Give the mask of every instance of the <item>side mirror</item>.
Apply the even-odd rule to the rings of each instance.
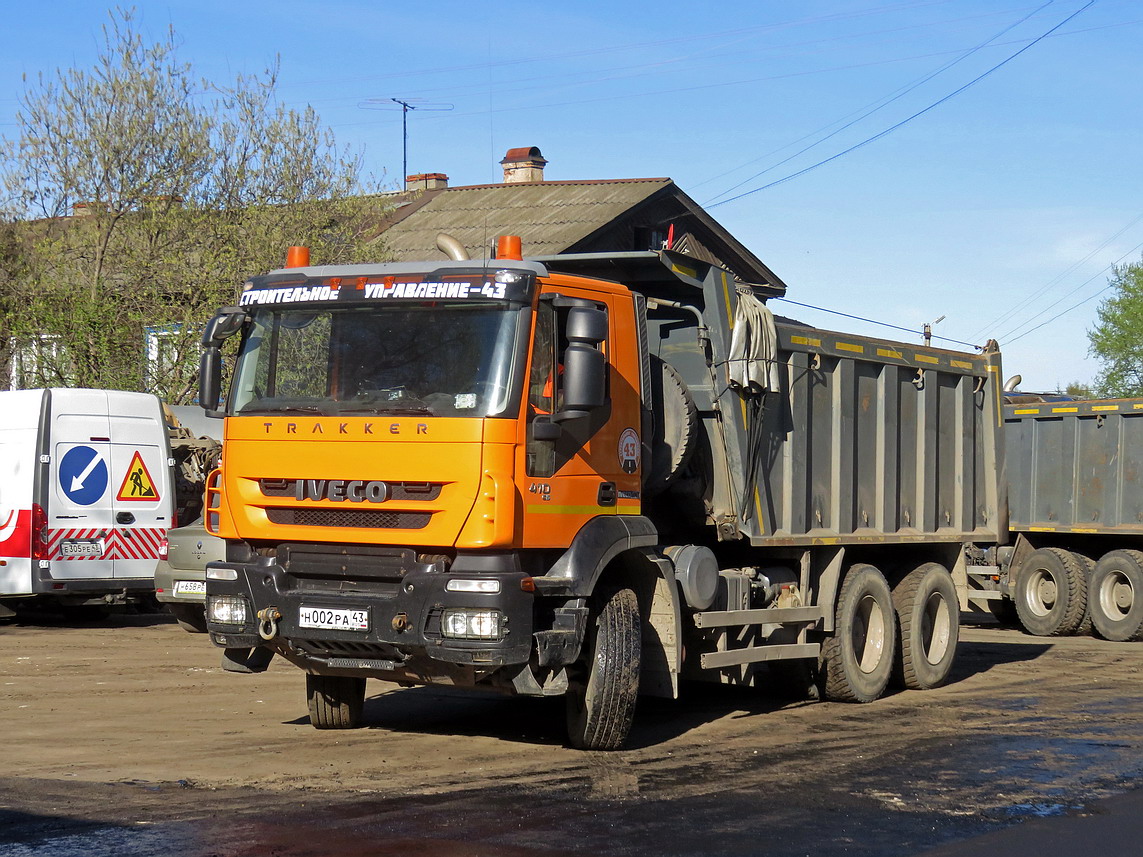
[[[200,359],[199,388],[199,401],[207,416],[222,416],[217,410],[221,393],[222,364],[221,351],[217,345],[212,345],[205,348]]]
[[[563,400],[561,412],[553,417],[556,422],[582,417],[606,404],[607,360],[600,346],[607,338],[608,320],[606,311],[592,306],[576,306],[569,309],[566,326],[566,335],[569,343],[562,357],[562,363],[564,370],[562,384]]]
[[[207,324],[202,339],[203,348],[219,347],[224,340],[239,332],[247,317],[245,311],[237,307],[223,307]]]

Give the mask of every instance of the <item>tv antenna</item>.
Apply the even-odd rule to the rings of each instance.
[[[418,98],[403,99],[395,98],[371,98],[359,103],[359,108],[370,109],[385,109],[394,110],[399,108],[402,113],[403,158],[402,163],[403,187],[407,190],[408,178],[408,146],[407,117],[409,112],[413,110],[430,111],[451,111],[455,105],[448,103],[431,103]]]

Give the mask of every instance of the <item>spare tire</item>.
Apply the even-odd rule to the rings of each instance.
[[[685,383],[675,368],[656,355],[651,355],[650,362],[652,425],[650,441],[650,459],[645,468],[644,493],[649,497],[660,494],[674,482],[685,467],[694,449],[698,431],[698,411]]]

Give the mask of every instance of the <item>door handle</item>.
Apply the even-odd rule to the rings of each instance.
[[[133,513],[124,511],[117,513],[116,520],[118,524],[125,525],[133,524],[135,521],[135,517]]]
[[[612,482],[605,482],[600,484],[597,497],[599,506],[614,506],[617,501],[617,491],[616,484]]]

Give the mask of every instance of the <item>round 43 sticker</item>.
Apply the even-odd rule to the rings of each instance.
[[[618,456],[622,471],[629,474],[635,473],[639,468],[641,446],[639,436],[635,429],[629,427],[624,430],[619,438],[618,449]]]

